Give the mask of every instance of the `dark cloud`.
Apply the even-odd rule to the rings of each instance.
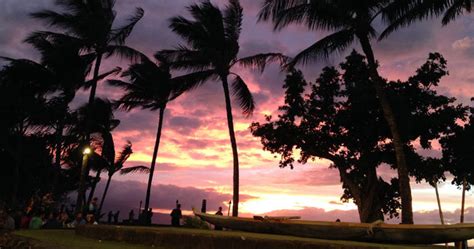
[[[192,133],[194,130],[199,128],[202,124],[202,123],[199,118],[200,117],[193,117],[193,118],[181,116],[175,116],[167,119],[167,121],[166,125],[170,128],[179,133],[186,135]]]
[[[202,200],[206,198],[208,208],[215,211],[219,206],[223,206],[233,197],[228,194],[222,194],[211,188],[203,189],[192,187],[181,187],[173,185],[165,185],[160,184],[152,186],[152,190],[150,206],[156,209],[163,209],[170,210],[174,208],[176,200],[180,201],[183,210],[191,210],[192,207],[200,208]],[[129,211],[133,209],[137,212],[140,202],[144,200],[146,189],[146,184],[134,181],[112,181],[104,205],[103,212],[107,212],[112,209],[121,211],[121,218],[125,218]],[[96,192],[100,198],[105,186],[103,180],[98,186]],[[254,198],[254,197],[247,195],[240,195],[241,202]]]

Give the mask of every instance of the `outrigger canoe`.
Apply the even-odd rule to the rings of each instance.
[[[322,221],[310,221],[286,219],[263,219],[241,218],[206,214],[195,212],[195,215],[201,218],[201,219],[214,225],[234,230],[261,233],[288,235],[311,238],[334,240],[341,240],[371,242],[405,244],[434,244],[468,240],[474,238],[474,223],[470,223],[446,225],[415,225],[375,223],[324,222]]]

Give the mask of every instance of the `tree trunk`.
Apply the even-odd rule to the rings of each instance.
[[[461,210],[460,223],[464,223],[464,218],[465,202],[465,195],[467,184],[466,178],[464,178],[463,181],[462,193],[462,197]]]
[[[102,53],[98,53],[98,55],[95,64],[93,75],[93,79],[89,97],[89,104],[92,104],[95,98],[96,94],[97,85],[99,76],[99,72],[102,59]]]
[[[98,214],[100,218],[102,207],[103,209],[104,200],[105,202],[106,195],[108,191],[112,176],[113,175],[109,175],[104,191],[102,197],[98,211]]]
[[[93,198],[95,191],[97,185],[100,180],[101,170],[99,170],[98,172],[97,170],[96,176],[94,178],[93,185],[92,183],[91,189],[89,193],[87,201],[87,205],[89,205]]]
[[[75,213],[82,212],[83,212],[83,207],[85,195],[85,186],[86,174],[86,170],[88,162],[88,155],[84,153],[81,167],[80,178],[78,193],[76,203],[76,208]]]
[[[462,195],[461,210],[460,219],[460,223],[464,223],[464,218],[465,200],[465,194],[467,186],[467,182],[465,176],[463,179]],[[455,243],[455,248],[457,248],[462,249],[467,248],[467,241],[459,241]]]
[[[361,222],[366,223],[371,223],[380,220],[385,220],[381,209],[381,205],[379,197],[379,180],[377,176],[376,167],[367,167],[367,184],[364,188],[364,192],[362,192],[360,199],[361,202],[360,205],[362,209],[362,212],[359,212],[360,216]]]
[[[232,216],[236,217],[238,216],[239,194],[239,168],[238,153],[237,146],[234,129],[231,102],[228,84],[227,75],[223,76],[220,76],[223,84],[225,100],[226,106],[227,120],[230,139],[232,149],[233,159],[233,197]]]
[[[149,209],[151,190],[152,184],[154,171],[155,171],[156,158],[157,158],[160,141],[161,135],[164,116],[164,112],[166,107],[165,106],[161,108],[160,109],[159,118],[159,122],[157,132],[154,148],[152,160],[150,168],[150,170],[148,182],[144,209],[145,211]]]
[[[96,94],[97,83],[99,75],[99,73],[102,57],[102,53],[97,52],[97,57],[94,68],[92,84],[89,97],[89,107],[87,108],[90,108],[94,101]],[[89,169],[88,165],[83,163],[81,170],[81,174],[79,186],[79,195],[85,195],[85,181],[86,175],[89,175]],[[90,141],[90,132],[89,127],[87,127],[85,139],[87,144],[89,145]],[[76,205],[79,205],[78,204],[82,206],[82,202],[84,202],[85,201],[81,198],[83,197],[78,196]],[[76,207],[76,211],[77,213],[79,207],[77,206]],[[90,120],[85,123],[89,124]],[[82,157],[85,158],[87,157]]]
[[[54,173],[52,189],[52,192],[55,193],[61,171],[61,160],[62,142],[64,126],[64,120],[58,120],[58,125],[55,136],[56,143],[55,148],[55,152]]]
[[[368,38],[365,34],[364,35],[358,36],[363,50],[367,58],[370,73],[378,99],[382,108],[385,119],[389,127],[393,139],[399,182],[399,190],[401,198],[402,212],[402,224],[413,224],[412,198],[411,194],[410,181],[408,173],[408,168],[404,148],[404,144],[402,140],[399,128],[392,108],[387,95],[384,89],[384,85],[383,80],[378,73],[377,69],[377,65],[373,51]]]
[[[435,181],[434,186],[436,194],[437,201],[438,205],[439,214],[442,226],[443,224],[444,226],[444,220],[441,204],[437,184]]]

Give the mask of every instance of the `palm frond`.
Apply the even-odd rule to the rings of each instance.
[[[176,86],[171,95],[170,100],[172,100],[176,98],[185,92],[192,90],[200,86],[210,80],[217,80],[219,77],[215,70],[207,70],[205,71],[199,71],[176,77],[172,79],[173,84]]]
[[[202,51],[194,50],[190,49],[185,46],[180,45],[175,48],[177,49],[169,50],[162,50],[155,53],[155,58],[161,61],[165,61],[170,68],[178,70],[204,71],[209,69],[213,65],[208,54],[207,55]]]
[[[75,33],[75,28],[80,21],[76,18],[78,17],[71,14],[65,13],[59,13],[54,11],[48,10],[42,10],[42,11],[31,13],[30,16],[36,19],[39,19],[44,21],[50,26],[58,27],[65,30],[65,31]]]
[[[3,74],[11,76],[19,77],[24,80],[29,84],[33,84],[42,89],[46,91],[52,90],[46,83],[52,84],[50,86],[56,85],[57,80],[53,73],[51,72],[45,67],[39,63],[32,60],[26,59],[15,59],[13,58],[0,56],[0,60],[4,60],[9,62],[9,65],[5,66],[3,70]]]
[[[132,147],[132,143],[129,141],[128,140],[126,144],[123,148],[119,155],[116,159],[115,162],[115,166],[116,164],[117,168],[122,168],[126,161],[130,156],[133,152]]]
[[[117,56],[122,59],[127,59],[133,62],[137,62],[140,61],[145,60],[148,58],[144,54],[130,47],[122,45],[110,45],[105,48],[104,54],[106,58],[113,56]]]
[[[37,31],[28,35],[24,40],[24,42],[34,45],[38,42],[40,42],[44,40],[57,44],[68,44],[71,46],[75,46],[79,48],[86,46],[86,43],[81,39],[72,35],[53,32],[47,31]]]
[[[396,30],[409,26],[414,23],[418,21],[427,19],[433,17],[437,17],[443,14],[445,10],[449,8],[449,6],[452,1],[438,0],[423,1],[421,0],[402,0],[398,1],[394,1],[383,10],[382,15],[383,20],[389,24],[379,37],[379,41],[387,37]]]
[[[202,25],[187,19],[181,16],[177,16],[170,19],[169,28],[175,33],[181,37],[186,40],[186,42],[194,47],[201,47],[205,40],[207,40],[206,34],[207,32]]]
[[[141,8],[136,8],[135,13],[132,17],[129,18],[129,23],[126,25],[122,27],[115,29],[111,31],[111,36],[110,41],[117,43],[118,45],[122,45],[124,44],[126,39],[131,33],[136,24],[139,22],[144,15],[144,10]]]
[[[238,41],[239,39],[241,30],[243,14],[243,9],[240,4],[239,0],[230,0],[229,3],[224,12],[224,19],[223,17],[225,33],[229,41]]]
[[[275,30],[280,30],[291,24],[304,24],[311,30],[317,29],[330,30],[337,30],[351,25],[352,17],[348,12],[341,9],[341,4],[337,4],[333,1],[323,0],[314,1],[302,0],[266,0],[263,5],[259,14],[259,21],[266,20],[270,20],[273,22]]]
[[[263,72],[267,64],[274,62],[278,62],[282,68],[288,62],[290,58],[280,53],[267,53],[263,54],[259,54],[252,56],[241,58],[235,62],[244,67],[248,67],[255,68],[261,72]]]
[[[465,9],[468,12],[472,11],[471,10],[471,4],[470,0],[455,0],[449,7],[445,12],[442,19],[442,25],[446,25],[462,14]]]
[[[87,10],[87,6],[84,1],[70,0],[56,0],[54,1],[56,5],[61,6],[69,12],[75,15],[79,14],[82,12],[88,11]]]
[[[301,63],[305,64],[311,61],[315,61],[319,60],[323,58],[327,58],[331,53],[336,52],[341,52],[345,50],[354,40],[355,36],[353,30],[348,29],[344,29],[336,32],[325,37],[321,39],[306,49],[301,52],[293,58],[293,60],[289,63],[288,67],[292,67],[297,64]]]
[[[300,6],[304,4],[307,4],[309,2],[306,0],[265,0],[262,5],[262,6],[258,15],[258,20],[260,21],[265,20],[265,21],[275,17],[284,10],[288,9],[295,6]]]
[[[100,134],[103,140],[101,156],[107,161],[109,165],[114,165],[115,153],[115,148],[113,138],[111,133],[108,129],[108,126],[104,131],[100,132]]]
[[[123,175],[133,173],[139,173],[148,174],[150,173],[150,169],[146,166],[132,166],[134,167],[130,167],[124,168],[120,170],[120,174]]]
[[[239,104],[242,109],[245,116],[251,116],[255,108],[255,103],[252,95],[248,87],[244,81],[239,75],[235,74],[235,77],[232,83],[233,95],[237,100]]]
[[[106,78],[111,75],[116,75],[121,72],[122,68],[118,67],[115,67],[115,68],[105,73],[101,74],[96,78],[98,79],[93,79],[89,80],[84,83],[84,88],[87,89],[91,87],[94,82],[100,81]]]
[[[120,80],[107,80],[107,83],[112,86],[118,87],[124,90],[128,90],[134,88],[134,85],[131,83]]]

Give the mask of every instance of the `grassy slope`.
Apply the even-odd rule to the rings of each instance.
[[[137,227],[113,226],[117,229],[130,230],[137,232],[144,231],[153,231],[164,235],[169,234],[179,234],[183,236],[207,238],[228,238],[230,245],[233,238],[240,238],[243,240],[252,240],[261,241],[259,240],[272,241],[277,245],[281,244],[281,248],[287,248],[282,244],[287,244],[287,242],[300,242],[312,248],[326,247],[337,248],[371,248],[401,249],[414,248],[418,249],[435,248],[446,248],[442,247],[429,245],[419,246],[395,245],[371,243],[367,243],[361,242],[328,240],[304,238],[291,236],[277,235],[253,233],[237,231],[219,231],[209,230],[163,227]],[[95,236],[100,231],[91,230]],[[93,228],[101,230],[100,226],[94,226]],[[103,228],[107,229],[110,226],[104,226]]]
[[[131,249],[147,249],[152,248],[147,246],[124,243],[115,242],[109,241],[103,241],[99,242],[98,240],[91,239],[75,235],[73,230],[20,230],[13,234],[35,240],[35,242],[46,248],[54,248],[59,249],[63,248],[74,249]],[[161,247],[154,247],[154,249],[166,249]]]

